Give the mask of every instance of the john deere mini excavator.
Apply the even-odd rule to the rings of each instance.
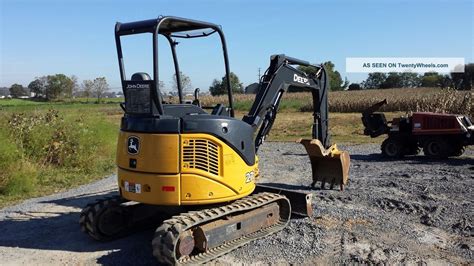
[[[123,236],[146,225],[158,225],[152,243],[154,255],[159,262],[169,264],[202,263],[213,259],[253,240],[281,230],[288,224],[291,213],[298,212],[301,202],[308,204],[311,195],[256,185],[259,174],[257,151],[272,127],[283,93],[291,87],[304,88],[312,92],[314,109],[313,140],[301,140],[309,152],[312,164],[313,181],[329,182],[342,185],[347,182],[349,166],[349,154],[329,145],[327,98],[328,79],[324,67],[282,55],[271,55],[270,66],[260,80],[258,93],[249,113],[241,120],[235,118],[226,43],[220,26],[210,23],[174,17],[160,17],[156,19],[126,23],[116,23],[115,35],[122,86],[125,99],[117,148],[117,156],[119,196],[106,198],[86,206],[81,213],[80,220],[81,229],[96,240],[104,241]],[[221,104],[208,108],[201,105],[197,96],[191,105],[185,102],[180,76],[176,74],[179,97],[179,104],[165,103],[159,88],[158,53],[158,35],[164,36],[171,48],[175,73],[180,73],[176,50],[179,39],[206,37],[216,33],[220,36],[223,51],[228,99],[228,107]],[[153,42],[153,74],[135,73],[130,76],[126,75],[122,53],[121,39],[132,34],[151,34]],[[317,71],[316,75],[310,76],[292,66],[313,66]],[[311,206],[306,210],[299,213],[307,214],[311,213]]]

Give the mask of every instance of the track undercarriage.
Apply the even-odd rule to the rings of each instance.
[[[118,196],[104,199],[88,205],[81,213],[80,220],[81,229],[95,239],[101,241],[107,241],[122,237],[143,229],[158,225],[152,242],[153,254],[160,263],[171,264],[194,264],[207,262],[231,251],[253,240],[264,237],[281,230],[288,224],[292,210],[292,206],[286,196],[275,193],[261,192],[230,203],[211,207],[191,210],[180,207],[166,207],[146,205],[128,201]],[[311,195],[297,192],[289,192],[290,198],[299,198],[300,200],[292,202],[295,212],[301,215],[310,215],[311,207]],[[287,192],[282,189],[275,192]]]

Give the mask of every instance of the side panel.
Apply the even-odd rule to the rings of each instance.
[[[237,193],[227,186],[220,182],[215,181],[211,179],[199,175],[189,174],[181,174],[181,187],[182,185],[181,194],[181,201],[182,205],[190,205],[207,204],[223,202],[229,201],[241,198],[252,193],[255,187],[253,182],[250,190],[244,191]]]
[[[179,173],[179,134],[161,134],[139,133],[120,131],[117,147],[117,164],[119,168],[142,172],[166,174],[175,174]],[[132,137],[138,138],[138,143],[130,143]],[[131,159],[136,161],[135,167],[131,167]],[[137,153],[130,153],[130,151],[135,152],[135,148],[137,149]],[[130,146],[132,150],[128,150]]]
[[[415,113],[412,115],[413,127],[413,135],[429,135],[452,134],[462,134],[463,132],[459,123],[456,116],[447,114],[427,113]]]
[[[219,139],[211,135],[198,133],[194,134],[181,134],[181,171],[182,175],[181,180],[181,194],[182,204],[201,204],[221,202],[232,200],[243,197],[251,193],[255,188],[255,179],[258,174],[258,163],[248,166],[242,158],[231,148]]]

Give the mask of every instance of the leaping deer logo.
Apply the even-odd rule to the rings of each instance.
[[[139,150],[139,139],[137,137],[133,136],[132,136],[128,138],[128,152],[131,154],[137,154]]]

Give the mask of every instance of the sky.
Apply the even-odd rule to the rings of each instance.
[[[115,22],[127,22],[155,18],[161,15],[170,15],[206,21],[221,25],[226,37],[229,53],[230,69],[239,76],[240,80],[246,85],[257,81],[259,68],[263,71],[268,67],[270,55],[283,53],[290,56],[316,63],[332,60],[339,72],[351,82],[361,82],[366,74],[345,73],[345,61],[347,57],[464,57],[466,62],[474,62],[474,5],[472,0],[420,1],[409,0],[387,1],[377,0],[345,1],[336,0],[318,1],[244,1],[208,0],[204,1],[160,0],[149,1],[93,0],[0,0],[0,87],[10,87],[14,82],[27,86],[35,77],[60,73],[77,76],[80,81],[105,76],[110,86],[116,90],[121,89],[114,35]],[[181,70],[191,78],[192,86],[207,90],[214,78],[220,79],[224,73],[222,53],[217,35],[204,39],[181,40],[177,48]],[[133,36],[123,41],[124,49],[125,67],[128,77],[135,72],[151,72],[151,36]],[[160,42],[160,78],[169,89],[173,75],[169,49],[164,42]]]

